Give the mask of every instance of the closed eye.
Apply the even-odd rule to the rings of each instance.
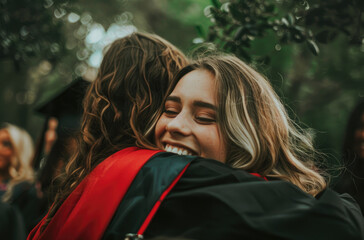
[[[216,122],[217,121],[213,118],[197,117],[196,116],[196,120],[200,123],[204,124],[208,124]]]
[[[164,114],[168,117],[174,117],[179,114],[178,113],[178,112],[174,110],[170,110],[166,109],[165,111],[164,109]]]
[[[174,117],[178,115],[180,111],[180,103],[173,100],[167,100],[165,103],[164,107],[164,111],[163,111],[165,116],[170,117]]]

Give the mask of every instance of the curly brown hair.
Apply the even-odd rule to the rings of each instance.
[[[170,43],[155,35],[143,33],[134,33],[126,37],[116,40],[110,45],[105,54],[96,78],[87,91],[83,104],[84,110],[80,136],[78,142],[78,149],[67,165],[64,172],[60,177],[61,186],[56,194],[54,203],[50,209],[46,222],[43,226],[44,229],[62,203],[82,180],[101,162],[112,154],[124,148],[134,146],[152,149],[156,148],[152,142],[153,128],[160,114],[161,106],[169,85],[174,75],[188,63],[183,53]]]

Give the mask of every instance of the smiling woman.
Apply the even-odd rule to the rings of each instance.
[[[164,111],[156,126],[155,133],[155,139],[158,146],[167,151],[185,155],[197,155],[202,157],[214,159],[226,163],[226,144],[221,134],[216,120],[217,114],[217,107],[216,89],[214,81],[214,75],[208,71],[204,70],[195,70],[185,75],[178,83],[173,91],[165,102]]]
[[[363,221],[360,212],[352,198],[347,195],[340,196],[326,187],[326,182],[315,163],[316,152],[308,135],[289,118],[280,100],[266,79],[253,69],[237,58],[229,55],[213,55],[198,60],[181,70],[172,83],[165,101],[163,112],[155,127],[155,141],[160,148],[182,155],[194,155],[210,158],[215,160],[196,158],[164,201],[145,232],[146,238],[160,235],[185,237],[194,239],[363,239],[364,235]],[[172,165],[178,160],[174,159]]]
[[[250,67],[237,58],[230,56],[210,56],[202,59],[182,70],[172,85],[175,86],[165,102],[164,111],[157,124],[155,131],[155,139],[158,146],[168,151],[183,153],[183,149],[192,154],[220,161],[236,168],[261,174],[266,177],[281,179],[291,182],[299,187],[304,191],[314,196],[323,190],[327,186],[324,178],[320,175],[314,162],[315,150],[307,134],[290,120],[283,105],[266,79]]]

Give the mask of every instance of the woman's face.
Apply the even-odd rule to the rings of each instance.
[[[202,157],[214,159],[224,163],[226,162],[226,144],[220,133],[216,119],[217,113],[217,99],[215,85],[214,75],[206,70],[194,70],[183,77],[178,83],[173,91],[167,99],[164,108],[164,112],[157,123],[155,131],[155,139],[157,146],[169,152],[173,152],[181,155],[197,155]]]
[[[13,144],[12,146],[10,135],[7,130],[1,129],[0,132],[0,172],[1,170],[3,171],[9,168],[11,161],[12,158],[14,154]]]

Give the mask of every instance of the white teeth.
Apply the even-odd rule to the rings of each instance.
[[[165,149],[167,152],[171,152],[172,150],[171,146],[167,145],[165,148]]]
[[[193,154],[188,151],[188,150],[167,144],[165,147],[165,151],[175,153],[181,155],[191,155]]]

